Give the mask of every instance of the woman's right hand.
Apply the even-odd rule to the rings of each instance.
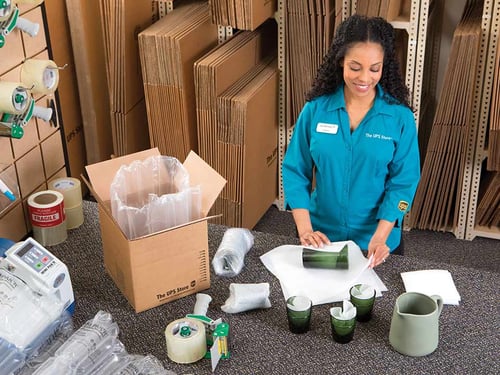
[[[319,231],[307,231],[299,235],[300,241],[302,245],[307,246],[311,246],[317,248],[321,248],[326,245],[327,245],[331,244],[327,236],[321,232]]]
[[[306,246],[310,246],[318,248],[322,247],[326,245],[330,244],[328,237],[320,231],[314,231],[311,224],[310,215],[308,210],[304,209],[293,209],[292,213],[297,229],[301,245]]]

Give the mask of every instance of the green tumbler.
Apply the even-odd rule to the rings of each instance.
[[[303,248],[302,253],[302,259],[304,268],[311,268],[334,269],[348,269],[348,247],[349,246],[345,245],[340,252],[335,252],[316,250],[308,248]]]

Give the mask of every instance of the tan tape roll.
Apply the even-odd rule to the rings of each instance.
[[[30,91],[34,94],[39,94],[44,95],[53,93],[57,89],[59,80],[59,71],[57,66],[54,61],[50,60],[36,59],[26,59],[22,65],[20,73],[21,82],[27,87],[33,87]]]
[[[26,109],[29,103],[30,96],[26,90],[21,83],[16,82],[0,81],[0,113],[18,114],[22,114]]]
[[[64,200],[64,204],[66,209],[81,205],[82,201],[81,183],[79,179],[71,177],[61,177],[53,180],[49,182],[49,189],[57,191],[63,194]]]
[[[165,333],[167,352],[168,357],[173,361],[177,363],[193,363],[203,358],[207,350],[205,327],[203,323],[197,320],[189,318],[184,318],[173,321],[166,326]]]
[[[33,235],[34,239],[44,246],[49,246],[58,244],[67,239],[67,231],[65,214],[64,209],[64,196],[58,191],[47,190],[35,193],[28,197],[28,210],[31,224],[33,228]]]

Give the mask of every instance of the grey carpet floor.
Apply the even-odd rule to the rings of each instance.
[[[329,304],[315,306],[310,333],[295,336],[289,332],[285,318],[285,304],[279,280],[263,267],[259,257],[276,246],[298,243],[297,237],[260,232],[295,231],[290,214],[272,207],[256,228],[254,249],[246,255],[244,270],[234,278],[220,277],[212,274],[211,287],[205,292],[213,297],[207,315],[215,318],[220,317],[231,325],[231,359],[220,363],[216,371],[218,375],[321,374],[464,374],[500,374],[498,358],[498,273],[476,270],[452,264],[446,267],[452,274],[462,298],[460,306],[445,306],[440,321],[440,346],[431,356],[415,358],[401,355],[392,349],[387,338],[395,299],[404,291],[400,272],[446,265],[408,256],[392,256],[377,272],[390,289],[377,302],[372,320],[356,328],[355,338],[347,345],[336,344],[331,338],[329,323]],[[104,268],[99,222],[95,203],[84,202],[85,223],[80,227],[70,231],[67,241],[51,247],[51,251],[69,267],[74,288],[76,305],[73,321],[76,329],[100,310],[110,312],[120,329],[120,339],[129,354],[153,354],[168,369],[178,374],[212,374],[209,361],[203,360],[187,365],[175,364],[167,358],[163,331],[168,323],[192,311],[196,296],[190,295],[149,310],[136,314],[110,278]],[[459,261],[473,254],[478,266],[489,265],[498,271],[498,242],[491,240],[458,241],[446,233],[410,232],[406,234],[408,253],[413,252],[419,256],[438,256],[450,262]],[[230,283],[268,282],[270,286],[271,308],[254,310],[237,314],[222,313],[221,307],[227,299]],[[211,260],[225,232],[226,227],[209,224],[209,251]]]
[[[412,229],[403,233],[404,244],[405,248],[405,255],[440,262],[445,262],[454,265],[458,265],[500,273],[500,240],[478,237],[471,241],[457,239],[452,233],[446,232],[438,232]],[[254,230],[267,233],[296,237],[296,230],[291,213],[286,211],[281,211],[275,206],[271,206],[266,213],[254,228]]]

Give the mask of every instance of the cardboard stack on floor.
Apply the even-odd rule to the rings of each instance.
[[[277,194],[277,160],[278,104],[279,76],[277,68],[277,61],[275,57],[270,57],[257,65],[224,92],[217,97],[218,135],[216,152],[218,156],[217,164],[228,183],[219,200],[224,218],[224,222],[228,223],[232,226],[252,228],[275,199]]]
[[[286,80],[285,84],[286,90],[286,124],[290,127],[294,124],[305,102],[305,95],[310,89],[318,68],[329,48],[334,34],[335,26],[341,22],[341,14],[342,2],[338,0],[324,0],[320,1],[314,0],[305,1],[301,0],[286,1],[285,8],[285,68]]]
[[[218,33],[217,26],[211,23],[207,2],[182,2],[171,12],[139,34],[139,48],[143,79],[150,138],[151,145],[157,147],[163,155],[173,156],[182,161],[191,150],[197,151],[196,109],[195,105],[193,67],[194,61],[201,57],[217,45],[218,41]]]
[[[210,3],[211,17],[213,23],[218,25],[229,26],[239,30],[246,30],[253,31],[269,18],[273,17],[277,9],[277,0],[270,0],[257,2],[253,0],[213,0],[208,3]]]
[[[492,80],[493,84],[489,122],[488,145],[488,156],[486,166],[487,170],[483,172],[484,178],[484,183],[482,180],[479,196],[481,197],[477,207],[476,218],[476,224],[489,227],[500,227],[500,51],[497,49],[494,77]]]
[[[277,161],[278,93],[276,64],[270,61],[276,54],[277,44],[277,24],[271,19],[254,31],[241,31],[196,62],[194,66],[195,78],[199,155],[229,181],[214,206],[214,212],[224,214],[217,222],[231,226],[253,227],[277,197]]]
[[[409,11],[409,7],[405,6],[406,1],[402,0],[357,0],[356,7],[356,13],[358,14],[365,15],[371,17],[381,17],[386,19],[390,21],[397,19],[403,9]]]
[[[138,56],[137,33],[150,25],[153,19],[151,0],[100,0],[100,10],[103,32],[107,79],[110,96],[110,105],[113,142],[113,148],[115,155],[123,155],[148,148],[149,142],[146,111],[140,65]]]
[[[498,47],[500,40],[499,36],[497,43],[497,47],[495,68],[493,82],[491,102],[488,140],[488,159],[487,166],[488,170],[500,172],[500,47]]]
[[[481,27],[482,5],[477,7],[473,1],[467,4],[463,17],[456,29],[454,34],[440,98],[435,115],[421,177],[411,212],[411,227],[434,230],[448,230],[457,226],[459,211],[459,205],[462,176],[465,168],[465,156],[466,144],[472,130],[470,127],[478,61],[478,56],[481,39]]]

